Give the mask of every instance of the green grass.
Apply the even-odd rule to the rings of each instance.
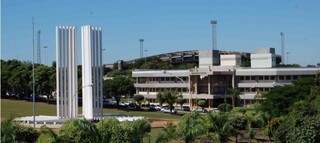
[[[31,116],[32,114],[32,102],[29,102],[21,100],[17,100],[1,99],[1,120],[12,118],[14,118],[24,116]],[[180,118],[180,116],[158,112],[154,112],[136,111],[127,111],[116,109],[105,108],[103,113],[118,114],[122,114],[136,116],[143,116],[149,119],[157,119],[172,120],[176,120]],[[39,102],[36,102],[36,115],[52,115],[52,116],[56,115],[56,105]],[[81,114],[81,107],[79,107],[79,111]]]

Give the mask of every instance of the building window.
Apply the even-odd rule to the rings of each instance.
[[[284,80],[284,76],[279,76],[279,80]]]
[[[244,76],[240,76],[239,79],[240,80],[244,80]]]
[[[292,78],[294,79],[292,80],[297,80],[298,78],[297,74],[296,76],[295,74]]]
[[[251,76],[251,80],[256,80],[256,76]]]
[[[259,76],[259,80],[263,80],[263,76]]]
[[[269,76],[264,76],[265,81],[266,80],[269,80]]]
[[[291,80],[291,76],[286,76],[286,80]]]
[[[275,80],[275,76],[270,76],[270,80]]]
[[[250,76],[245,76],[245,80],[250,80]]]
[[[253,92],[256,92],[256,88],[251,88],[252,93]]]

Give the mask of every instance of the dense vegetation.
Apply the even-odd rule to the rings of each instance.
[[[45,126],[41,127],[40,131],[36,131],[36,130],[30,127],[25,127],[18,124],[14,122],[9,120],[2,122],[1,131],[1,142],[7,143],[16,142],[24,142],[31,143],[35,142],[42,143],[58,143],[62,142],[67,143],[91,143],[95,142],[108,143],[140,143],[145,135],[150,132],[151,128],[150,124],[145,120],[139,120],[128,122],[120,122],[115,119],[108,119],[102,120],[96,124],[83,119],[77,119],[75,120],[70,120],[64,123],[60,130],[58,134],[53,131]]]

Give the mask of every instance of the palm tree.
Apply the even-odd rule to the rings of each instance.
[[[8,120],[2,121],[1,124],[1,142],[15,142],[16,138],[15,131],[16,133],[16,126],[13,122],[12,119],[10,119]]]
[[[232,102],[232,106],[235,107],[235,106],[236,102],[235,104],[237,98],[238,99],[239,99],[240,91],[236,88],[231,88],[233,89],[229,89],[228,91],[231,96]]]
[[[139,143],[143,141],[143,137],[148,133],[151,131],[151,126],[148,121],[144,120],[135,120],[137,121],[129,122],[129,124],[131,131],[131,141],[129,142],[134,143]]]
[[[136,95],[133,97],[136,102],[138,103],[139,107],[140,108],[141,108],[141,104],[144,99],[144,96],[142,95]]]
[[[165,101],[165,97],[164,92],[158,92],[157,95],[157,100],[159,103],[161,107],[162,105]]]
[[[182,111],[183,109],[183,104],[186,103],[186,100],[182,98],[184,97],[181,95],[179,95],[176,102],[180,105]]]
[[[248,110],[250,111],[248,111],[244,114],[246,119],[247,119],[247,128],[249,135],[249,143],[251,143],[251,139],[254,138],[256,132],[255,131],[252,126],[253,122],[254,123],[261,126],[265,123],[264,122],[263,118],[262,113],[254,111]]]
[[[168,126],[162,129],[155,142],[158,143],[166,143],[170,141],[170,140],[177,139],[177,132],[176,128],[178,127],[174,126],[176,125],[170,124]]]
[[[220,112],[222,113],[213,113],[207,114],[206,118],[205,119],[205,124],[204,122],[206,129],[206,136],[211,139],[215,141],[220,143],[227,142],[230,136],[234,135],[235,133],[230,121],[229,120],[229,113],[225,112]]]
[[[202,116],[197,112],[190,112],[192,113],[185,114],[180,120],[178,128],[178,135],[186,142],[184,143],[189,143],[193,142],[196,138],[202,136],[206,131],[206,129],[203,123],[204,120]]]

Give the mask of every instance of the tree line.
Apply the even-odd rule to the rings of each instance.
[[[32,71],[33,67],[31,62],[26,62],[13,59],[14,60],[1,60],[1,96],[4,98],[14,98],[18,99],[31,100],[33,91],[32,90]],[[135,90],[133,85],[134,81],[131,77],[131,73],[124,74],[123,71],[111,71],[105,69],[105,74],[113,77],[110,79],[104,80],[104,91],[103,95],[106,97],[114,97],[118,103],[121,97],[130,95],[131,96],[134,94]],[[35,76],[35,91],[36,99],[39,100],[40,95],[45,96],[47,101],[53,101],[54,99],[56,87],[56,65],[54,61],[51,66],[40,64],[35,64],[34,68]],[[78,90],[79,96],[82,96],[81,74],[82,74],[80,65],[78,65]]]

